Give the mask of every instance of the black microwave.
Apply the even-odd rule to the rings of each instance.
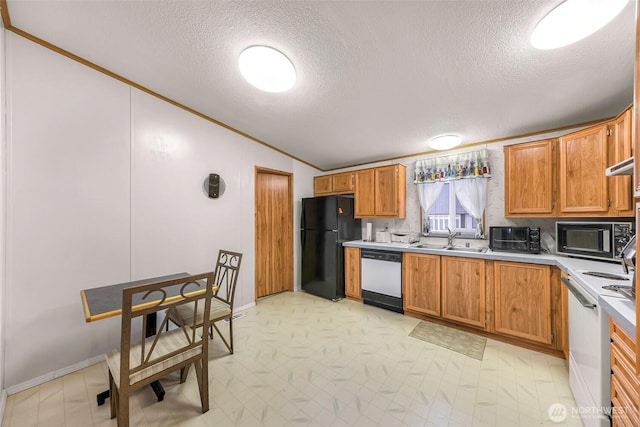
[[[522,252],[527,253],[540,253],[540,227],[490,227],[490,235],[489,248],[494,251]]]
[[[605,260],[612,261],[619,259],[620,253],[625,246],[634,235],[634,226],[633,222],[556,222],[556,253],[574,257]]]

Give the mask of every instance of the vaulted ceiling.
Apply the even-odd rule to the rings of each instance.
[[[466,145],[573,125],[617,115],[632,102],[635,35],[635,1],[630,1],[621,14],[603,29],[576,44],[554,50],[536,50],[528,42],[535,23],[562,1],[556,0],[287,1],[150,0],[146,1],[82,0],[69,1],[7,0],[11,27],[30,34],[287,153],[322,170],[430,151],[425,141],[441,133],[459,133]],[[295,65],[298,80],[290,91],[277,94],[262,92],[247,83],[238,72],[237,59],[242,49],[255,44],[272,46],[286,54]]]

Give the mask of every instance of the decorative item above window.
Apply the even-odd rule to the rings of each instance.
[[[465,178],[491,177],[491,167],[487,149],[459,153],[451,155],[430,157],[416,161],[414,176],[414,183],[418,183],[438,181],[444,181]]]

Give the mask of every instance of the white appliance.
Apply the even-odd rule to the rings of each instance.
[[[576,277],[562,277],[562,281],[569,288],[569,378],[570,386],[585,427],[609,427],[611,422],[609,415],[611,410],[610,357],[610,343],[609,316],[598,303],[598,295],[603,295],[624,298],[620,293],[603,289],[603,286],[614,285],[630,285],[631,276],[623,274],[618,275],[622,280],[612,280],[607,278],[594,276],[588,271],[580,271],[577,275],[581,280],[576,280]]]
[[[396,252],[365,249],[361,249],[361,285],[363,302],[367,304],[373,305],[390,310],[403,313],[402,284],[402,252]]]

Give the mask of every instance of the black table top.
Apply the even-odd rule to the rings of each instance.
[[[176,279],[189,276],[189,274],[184,272],[170,275],[110,285],[87,289],[81,291],[81,296],[83,304],[86,322],[90,322],[122,314],[122,291],[124,288],[151,283]],[[182,284],[177,284],[166,289],[169,297],[179,295]],[[173,289],[174,293],[170,293]]]

